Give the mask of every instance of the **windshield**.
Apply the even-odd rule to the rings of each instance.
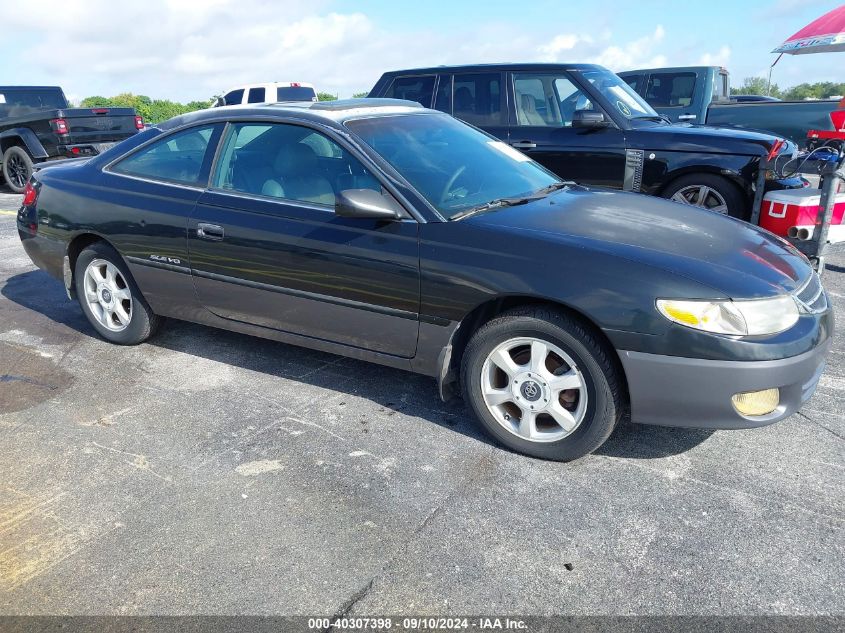
[[[523,197],[562,181],[514,148],[444,114],[381,116],[347,121],[345,125],[371,147],[398,171],[435,208],[444,216],[450,219],[469,209],[503,199]]]
[[[580,73],[583,78],[590,82],[615,109],[629,120],[638,118],[649,117],[661,118],[657,112],[633,90],[627,82],[606,69],[586,70]]]

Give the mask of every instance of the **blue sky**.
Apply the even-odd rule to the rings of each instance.
[[[132,92],[179,100],[205,99],[239,83],[281,80],[311,81],[320,89],[345,96],[369,89],[383,71],[395,68],[454,63],[506,61],[584,61],[602,63],[617,71],[650,65],[724,64],[732,73],[735,86],[746,76],[765,75],[775,56],[769,52],[801,27],[841,3],[821,0],[759,0],[691,2],[638,1],[505,2],[500,0],[404,2],[396,0],[273,2],[265,0],[146,0],[142,3],[95,3],[88,0],[0,0],[0,59],[4,59],[0,82],[12,84],[61,84],[72,98]],[[773,81],[784,88],[804,81],[845,81],[845,53],[793,57],[785,56],[774,70]],[[62,15],[62,20],[32,19],[32,15]]]

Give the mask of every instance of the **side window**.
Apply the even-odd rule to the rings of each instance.
[[[395,78],[387,92],[386,97],[416,101],[426,107],[431,107],[432,103],[435,75],[427,75],[425,76],[401,77]]]
[[[452,75],[440,75],[437,92],[435,99],[434,108],[448,114],[452,114]]]
[[[625,75],[627,76],[621,77],[635,92],[639,92],[642,84],[643,75]]]
[[[148,179],[192,185],[199,184],[199,178],[213,132],[213,125],[191,129],[167,136],[153,143],[115,164],[110,170],[114,172]]]
[[[244,89],[237,89],[239,90],[234,90],[228,93],[224,96],[224,100],[227,105],[236,105],[241,104],[243,99],[244,93]]]
[[[690,105],[692,101],[696,76],[694,72],[679,72],[677,73],[652,73],[649,79],[646,91],[646,101],[654,107],[685,107]]]
[[[573,115],[576,110],[593,110],[593,105],[587,96],[566,75],[538,74],[515,74],[514,79],[514,86],[517,117],[517,123],[521,126],[571,127]]]
[[[260,87],[258,88],[250,88],[248,95],[248,103],[263,103],[265,100],[265,87]]]
[[[336,193],[343,190],[364,188],[381,191],[380,183],[360,162],[327,136],[310,128],[288,124],[241,123],[231,125],[213,179],[214,188],[261,196],[334,206]]]
[[[502,98],[500,82],[500,73],[459,74],[454,76],[453,102],[453,115],[471,124],[480,126],[501,125],[505,123],[501,104]]]

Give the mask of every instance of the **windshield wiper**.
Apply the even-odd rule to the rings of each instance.
[[[564,189],[576,184],[574,181],[562,181],[560,182],[556,182],[535,191],[534,194],[545,195],[560,189]]]
[[[542,196],[533,196],[529,196],[510,198],[499,198],[477,206],[469,208],[456,214],[450,218],[450,221],[460,220],[473,215],[495,208],[521,205],[541,198]]]

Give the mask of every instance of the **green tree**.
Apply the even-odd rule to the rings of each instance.
[[[319,101],[330,101],[337,100],[338,96],[330,93],[318,92],[317,95]]]
[[[353,98],[365,98],[369,95],[369,91],[363,91],[365,92],[361,92],[355,93],[353,94]]]
[[[767,94],[767,79],[763,77],[746,77],[740,87],[731,87],[731,93],[739,95],[764,95],[768,94],[774,97],[779,97],[781,92],[777,84],[772,83]]]

